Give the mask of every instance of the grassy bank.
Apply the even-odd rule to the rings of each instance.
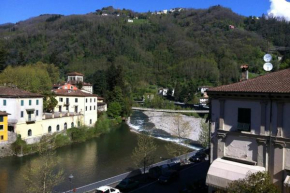
[[[48,136],[52,139],[54,139],[55,147],[60,147],[72,144],[73,143],[79,143],[84,142],[89,139],[99,137],[101,134],[109,132],[111,127],[119,123],[119,120],[115,120],[109,119],[108,118],[106,114],[102,114],[99,118],[94,127],[90,127],[82,126],[77,128],[73,128],[49,135],[43,136],[39,142],[34,144],[28,144],[23,140],[22,140],[20,135],[17,136],[17,140],[13,143],[11,144],[11,148],[13,151],[15,155],[28,155],[33,153],[37,153],[39,144],[44,142],[47,138]]]

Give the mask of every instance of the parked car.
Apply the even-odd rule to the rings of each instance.
[[[166,183],[172,182],[172,181],[177,179],[179,176],[178,172],[175,170],[168,170],[164,172],[163,172],[161,176],[158,178],[158,182],[161,183],[165,184]]]
[[[204,161],[207,155],[202,151],[198,151],[196,154],[189,158],[189,160],[192,162],[196,162],[194,163]]]
[[[109,186],[102,186],[98,188],[97,188],[95,192],[96,193],[121,193],[120,190],[117,189]]]
[[[162,174],[162,170],[160,166],[156,166],[151,168],[150,167],[148,176],[153,179],[155,179],[160,178],[158,177]]]
[[[136,181],[129,179],[125,179],[123,180],[115,187],[122,191],[125,190],[131,190],[138,187],[139,186],[139,182],[137,181]]]
[[[156,166],[149,169],[149,177],[153,179],[157,179],[158,178],[165,172],[169,170],[179,170],[180,168],[180,162],[175,162],[168,164],[164,164],[160,166]]]

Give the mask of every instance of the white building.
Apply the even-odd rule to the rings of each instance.
[[[210,186],[210,190],[219,189],[225,189],[231,181],[244,178],[248,172],[267,171],[270,175],[272,181],[278,188],[282,192],[289,192],[290,178],[290,121],[289,117],[290,113],[290,69],[286,69],[277,72],[273,72],[266,75],[232,84],[208,89],[207,92],[210,97],[211,111],[211,126],[210,130],[211,140],[211,165],[208,172],[206,183]]]
[[[133,19],[128,19],[128,23],[133,23],[134,22]]]
[[[68,78],[67,76],[67,83],[71,84],[75,86],[79,86],[77,85],[80,84],[82,85],[81,91],[92,94],[93,92],[93,85],[89,83],[84,82],[84,75],[80,73],[76,72],[72,72],[67,74]]]
[[[43,113],[43,95],[32,93],[17,88],[5,87],[0,87],[0,110],[5,111],[10,114],[8,118],[8,129],[10,134],[15,133],[21,135],[21,138],[25,140],[28,144],[37,142],[43,135],[64,130],[82,125],[93,126],[97,120],[97,97],[98,96],[82,92],[79,90],[74,91],[62,89],[58,89],[56,93],[56,98],[59,102],[54,113]]]

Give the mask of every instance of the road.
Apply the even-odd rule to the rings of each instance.
[[[184,170],[180,171],[179,175],[179,179],[174,182],[170,184],[163,185],[158,183],[158,181],[155,181],[148,184],[132,191],[129,193],[164,193],[162,192],[171,193],[177,193],[181,190],[185,188],[187,184],[193,184],[194,181],[203,180],[207,177],[206,176],[209,166],[209,161],[199,163],[195,164],[194,165],[184,169]]]

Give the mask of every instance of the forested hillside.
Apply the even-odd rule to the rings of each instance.
[[[251,72],[260,74],[262,70],[263,62],[262,58],[268,47],[277,44],[281,46],[290,46],[289,36],[290,27],[289,23],[275,20],[258,19],[253,17],[246,18],[234,13],[229,9],[218,6],[203,10],[189,9],[163,15],[154,15],[150,13],[138,13],[128,10],[116,10],[110,7],[89,14],[65,16],[59,15],[43,15],[13,24],[0,25],[0,62],[2,70],[9,65],[15,66],[40,62],[54,64],[61,70],[61,78],[69,71],[76,71],[84,73],[87,80],[95,84],[95,91],[99,94],[105,95],[110,86],[107,76],[112,76],[107,69],[113,64],[119,69],[123,77],[121,85],[128,91],[136,93],[149,85],[164,86],[174,88],[179,85],[191,95],[198,85],[204,84],[211,85],[227,84],[239,80],[239,66],[243,64],[249,64]],[[280,63],[275,56],[273,63],[276,70],[282,61],[284,67],[289,67],[285,56]],[[279,26],[279,31],[273,31],[273,26]],[[133,23],[126,22],[130,18],[135,18]],[[235,29],[230,29],[228,25],[234,25]],[[109,15],[102,17],[102,12]],[[279,35],[283,33],[283,40]],[[273,54],[278,57],[278,52]]]

